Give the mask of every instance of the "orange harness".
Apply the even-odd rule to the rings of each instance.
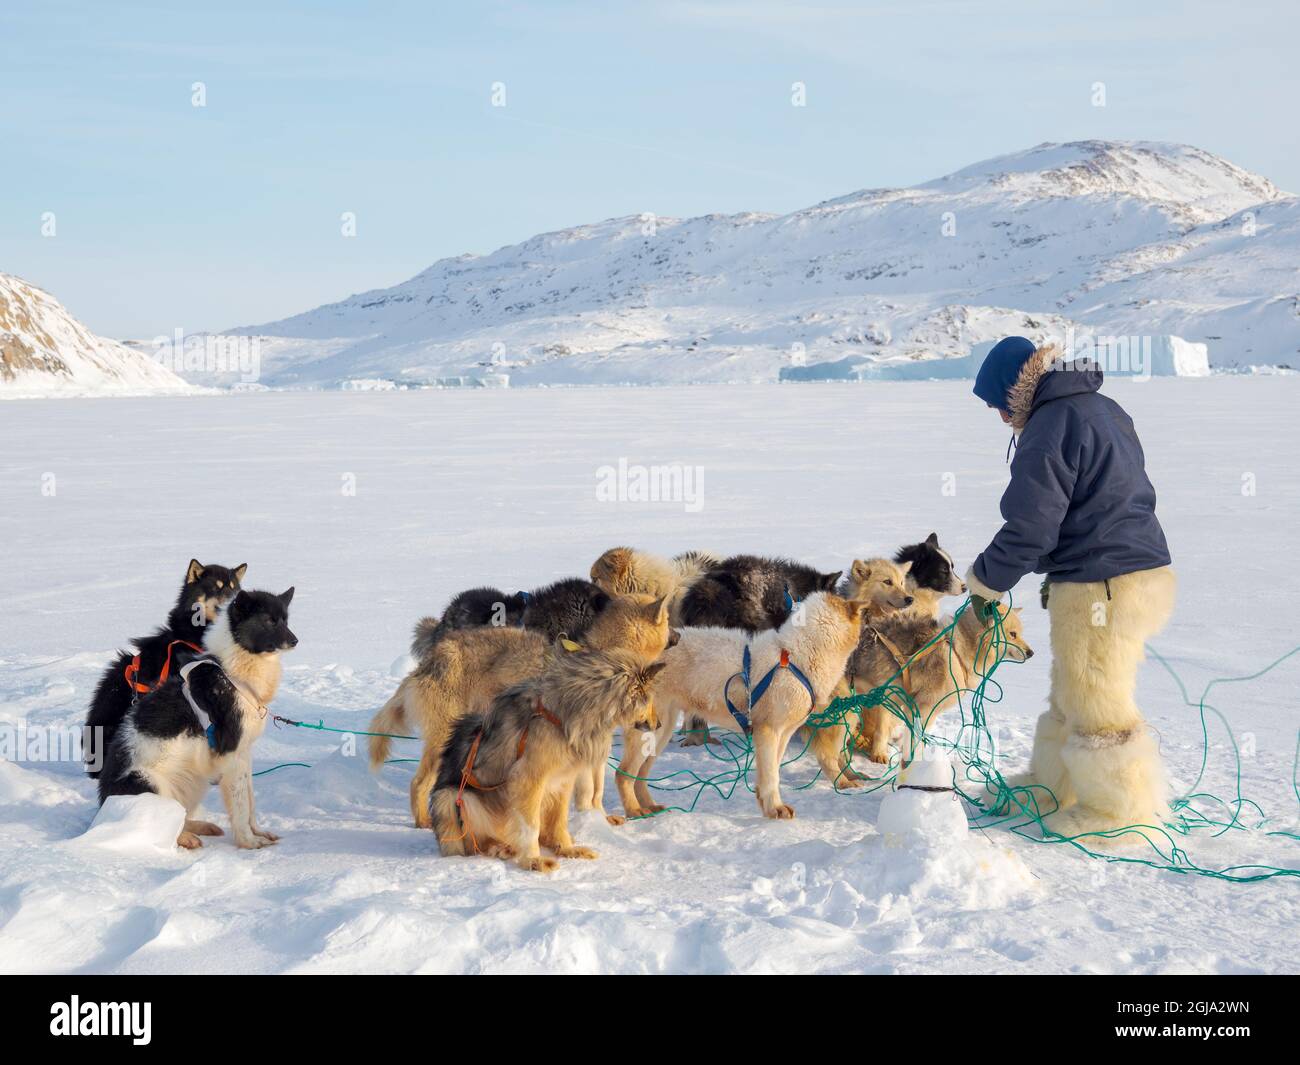
[[[462,772],[462,779],[457,793],[456,804],[463,831],[460,838],[469,833],[475,854],[481,853],[476,840],[470,831],[464,813],[464,793],[467,788],[481,792],[489,792],[499,789],[507,782],[508,778],[492,785],[483,785],[474,774],[473,768],[479,749],[484,729],[480,727],[474,738]],[[515,756],[516,762],[523,757],[532,722],[538,718],[543,718],[558,728],[563,729],[563,723],[557,716],[544,706],[540,694],[536,701],[533,713],[520,735]]]
[[[139,681],[139,676],[141,665],[141,656],[137,653],[124,670],[124,678],[129,689],[138,694],[146,694],[165,683],[170,675],[170,671],[173,648],[179,644],[189,648],[196,652],[202,653],[202,647],[185,640],[174,640],[168,646],[165,661],[156,682],[152,685],[144,684]]]

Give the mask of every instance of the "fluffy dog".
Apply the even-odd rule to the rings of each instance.
[[[150,792],[175,799],[185,808],[187,819],[176,843],[189,849],[201,846],[200,835],[221,835],[217,825],[191,819],[211,783],[219,779],[236,846],[256,849],[278,841],[278,837],[259,828],[255,819],[251,769],[252,745],[265,728],[269,705],[276,693],[281,673],[280,654],[298,644],[288,625],[288,608],[294,589],[278,594],[240,591],[205,630],[204,649],[212,657],[194,660],[160,687],[148,693],[129,709],[109,747],[98,785],[101,805],[109,796]]]
[[[964,692],[971,690],[998,660],[999,649],[994,647],[995,620],[978,617],[973,607],[963,608],[952,631],[939,639],[944,626],[938,622],[907,616],[888,617],[864,627],[864,636],[848,662],[846,673],[849,683],[859,690],[870,690],[898,674],[894,681],[909,695],[913,717],[910,730],[914,736],[927,727],[936,715],[957,703]],[[889,761],[889,744],[899,719],[882,705],[865,710],[857,739],[872,761],[884,764]],[[1008,660],[1025,661],[1035,653],[1024,640],[1020,612],[997,604]],[[908,751],[909,761],[916,751]]]
[[[682,601],[691,588],[720,560],[706,552],[694,551],[682,553],[670,560],[651,553],[628,547],[616,547],[605,552],[592,564],[590,576],[593,582],[612,595],[645,595],[668,598],[672,623],[681,624]]]
[[[683,628],[678,646],[666,649],[661,660],[667,665],[656,686],[655,699],[660,724],[653,753],[637,743],[625,743],[617,783],[628,816],[643,816],[663,808],[652,801],[644,782],[656,758],[666,747],[678,714],[694,715],[719,726],[737,726],[722,695],[727,688],[735,705],[744,708],[748,701],[742,685],[735,677],[741,666],[746,645],[751,649],[751,676],[754,686],[775,666],[770,685],[751,709],[750,718],[757,771],[757,799],[766,817],[793,818],[794,810],[780,800],[779,765],[790,739],[814,708],[824,706],[844,674],[846,662],[857,644],[866,603],[847,600],[831,592],[821,591],[808,595],[798,616],[790,618],[781,628],[750,636],[737,629]],[[830,759],[821,766],[833,778],[843,774],[844,764]],[[812,685],[811,695],[792,670],[781,666],[783,660],[798,668]]]
[[[549,872],[558,867],[558,858],[596,859],[596,851],[575,844],[568,830],[568,813],[575,780],[608,745],[614,728],[658,727],[650,691],[663,663],[647,664],[630,652],[615,650],[558,653],[541,676],[498,694],[487,711],[460,719],[445,746],[432,799],[433,821],[443,856],[479,853],[517,862],[524,869]],[[541,854],[545,845],[556,857]]]
[[[869,605],[864,614],[868,620],[911,607],[915,600],[909,589],[910,562],[898,563],[882,558],[856,560],[850,566],[849,575],[841,585],[839,592],[843,597],[865,602]]]
[[[753,633],[779,628],[790,616],[792,601],[799,601],[818,591],[834,591],[842,572],[822,573],[793,560],[749,555],[735,555],[706,570],[682,599],[681,623],[693,627],[711,626],[741,629]]]
[[[132,641],[139,655],[126,651],[120,652],[103,674],[92,698],[85,724],[87,772],[92,777],[98,777],[101,763],[116,730],[137,696],[159,682],[165,672],[169,677],[197,653],[194,648],[201,645],[205,628],[216,616],[218,610],[238,592],[247,567],[245,563],[233,568],[203,564],[194,558],[189,563],[181,590],[165,624],[152,635]],[[130,668],[133,680],[126,678]],[[132,667],[138,657],[138,669]]]
[[[541,632],[549,642],[563,635],[579,641],[610,598],[608,593],[591,582],[578,578],[568,578],[529,592],[518,592],[508,595],[499,589],[485,586],[458,593],[450,602],[440,618],[426,617],[417,623],[411,648],[412,655],[417,661],[423,659],[437,642],[449,632],[467,628],[491,625],[497,627],[520,626]]]
[[[924,541],[900,548],[893,558],[896,562],[908,565],[908,589],[915,601],[909,611],[921,618],[938,619],[941,614],[941,600],[946,597],[966,594],[966,584],[958,577],[956,567],[951,557],[939,544],[937,534],[932,532]]]
[[[371,732],[400,733],[416,726],[423,741],[423,754],[410,787],[411,810],[417,828],[430,826],[429,797],[436,782],[440,756],[455,723],[465,714],[484,711],[494,697],[506,688],[539,675],[546,666],[552,644],[541,633],[530,629],[486,626],[452,631],[434,644],[371,722]],[[650,662],[662,651],[669,637],[668,610],[665,601],[640,602],[628,598],[608,599],[607,605],[588,627],[583,644],[594,649],[624,649]],[[370,765],[377,770],[389,756],[392,741],[386,736],[374,736],[369,739]]]

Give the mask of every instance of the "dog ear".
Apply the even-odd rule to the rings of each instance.
[[[656,625],[662,623],[666,620],[668,609],[668,596],[663,596],[646,605],[646,616],[650,618]]]
[[[911,559],[907,561],[899,564],[899,569],[902,574],[906,575],[912,569],[913,563]]]
[[[188,565],[185,580],[186,584],[193,583],[200,579],[204,572],[205,568],[197,559],[192,558]]]
[[[650,684],[658,674],[667,668],[667,663],[662,661],[655,661],[642,669],[642,677],[645,684]]]
[[[281,593],[278,597],[283,604],[287,607],[291,602],[294,596],[295,589],[292,585],[285,592]]]
[[[859,582],[865,582],[870,578],[871,572],[871,567],[868,560],[854,560],[851,566],[850,572],[853,579]]]
[[[610,603],[611,598],[604,590],[600,590],[592,595],[590,602],[593,612],[599,613]]]
[[[235,567],[233,571],[232,571],[236,581],[242,583],[242,581],[247,569],[247,563],[243,563]]]
[[[824,590],[833,591],[842,575],[843,570],[838,570],[832,573],[822,574],[820,580],[820,587]]]
[[[936,531],[931,533],[924,542],[929,547],[934,548],[938,548],[938,540]]]

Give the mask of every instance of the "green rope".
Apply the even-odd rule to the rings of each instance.
[[[971,604],[967,599],[952,620],[916,651],[886,680],[867,691],[837,698],[807,718],[808,737],[801,751],[783,760],[782,768],[802,759],[811,747],[813,730],[844,726],[843,769],[831,783],[838,793],[868,795],[894,783],[904,761],[896,751],[880,777],[858,775],[852,764],[856,751],[854,721],[878,706],[902,723],[906,732],[905,749],[915,754],[928,744],[952,752],[965,767],[957,791],[976,811],[975,828],[1000,827],[1035,843],[1066,844],[1085,855],[1111,863],[1132,864],[1241,883],[1300,876],[1300,869],[1251,864],[1212,870],[1195,865],[1177,841],[1209,828],[1214,839],[1232,830],[1249,830],[1242,817],[1251,810],[1265,823],[1262,807],[1242,795],[1240,752],[1226,717],[1205,700],[1215,685],[1246,682],[1261,677],[1300,652],[1299,646],[1253,674],[1211,680],[1195,702],[1168,661],[1151,648],[1146,649],[1174,679],[1187,706],[1197,709],[1202,729],[1202,761],[1194,784],[1172,804],[1172,822],[1160,825],[1132,825],[1068,836],[1053,831],[1043,821],[1061,807],[1051,789],[1038,783],[1011,785],[996,768],[995,743],[985,715],[986,705],[1000,703],[1004,691],[992,675],[1006,658],[1010,647],[1000,614],[978,639],[973,667],[979,679],[973,688],[963,688],[957,675],[953,645],[949,640],[948,671],[953,687],[923,716],[899,681],[906,669],[935,645],[948,639]],[[612,758],[610,764],[616,774],[668,793],[695,792],[688,805],[667,806],[651,814],[694,811],[707,792],[728,801],[742,784],[749,791],[754,752],[750,736],[715,728],[721,742],[704,746],[707,755],[724,765],[716,772],[702,774],[686,767],[652,778],[623,772]],[[1235,760],[1234,796],[1227,800],[1199,789],[1208,767],[1210,713],[1225,727]],[[961,718],[955,740],[930,732],[927,726],[938,709],[955,697]],[[1151,852],[1146,858],[1092,850],[1083,840],[1112,840],[1139,837]],[[330,727],[275,717],[278,722],[317,731],[408,740],[420,737]],[[1300,731],[1291,782],[1300,803]],[[840,778],[852,770],[864,783],[854,788],[842,787]],[[290,762],[259,771],[258,776],[292,766],[311,768],[307,763]],[[821,770],[794,790],[809,789],[821,776]],[[1281,830],[1264,833],[1300,840],[1300,834]],[[1211,804],[1223,813],[1217,817],[1193,804]],[[387,765],[419,759],[390,759]],[[678,736],[698,730],[682,729]]]

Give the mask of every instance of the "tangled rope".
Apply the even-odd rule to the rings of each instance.
[[[1202,732],[1202,761],[1194,784],[1172,804],[1171,820],[1163,824],[1138,824],[1066,836],[1053,831],[1043,821],[1061,806],[1051,789],[1039,783],[1012,784],[997,770],[995,743],[984,709],[1001,701],[1003,689],[993,676],[1011,647],[999,615],[979,638],[974,659],[975,687],[963,687],[957,672],[951,634],[971,604],[967,599],[950,622],[906,660],[888,679],[867,691],[838,698],[806,719],[807,737],[800,751],[782,760],[782,768],[799,761],[810,750],[812,730],[846,725],[845,764],[852,769],[857,729],[862,714],[879,706],[900,722],[906,734],[905,749],[916,753],[930,746],[950,752],[962,766],[955,789],[973,809],[976,829],[998,827],[1038,844],[1064,844],[1092,858],[1241,883],[1300,876],[1300,869],[1251,864],[1215,869],[1195,865],[1180,842],[1199,830],[1208,830],[1212,839],[1233,831],[1256,831],[1268,823],[1261,806],[1241,794],[1241,755],[1224,714],[1205,700],[1216,685],[1246,682],[1263,676],[1300,653],[1299,646],[1251,675],[1213,679],[1195,701],[1167,660],[1149,647],[1148,652],[1175,679],[1185,704],[1198,710]],[[707,755],[722,765],[714,772],[701,773],[688,767],[652,777],[637,777],[619,770],[615,759],[610,760],[615,772],[669,795],[694,791],[689,804],[665,806],[662,811],[693,812],[706,793],[729,800],[741,785],[752,793],[753,746],[748,736],[738,732],[714,730],[718,741],[704,746]],[[900,682],[907,668],[937,643],[948,640],[948,671],[953,687],[924,715]],[[1227,800],[1200,789],[1209,764],[1211,714],[1224,726],[1235,758],[1235,795]],[[849,790],[837,779],[831,782],[837,793],[866,795],[893,786],[904,763],[897,751],[881,776],[863,778],[864,783]],[[936,709],[955,698],[961,716],[955,739],[928,728]],[[276,716],[277,723],[324,732],[414,740],[419,737],[330,727]],[[1087,844],[1135,837],[1143,842],[1145,857],[1095,850]],[[1291,785],[1300,803],[1300,735],[1299,731]],[[294,766],[312,768],[309,763],[293,762],[271,766],[255,776]],[[1262,834],[1300,840],[1298,833],[1275,829]],[[807,790],[821,778],[821,771],[793,790]],[[390,759],[386,764],[414,762],[419,759]],[[1260,819],[1253,827],[1243,820],[1248,815]]]

